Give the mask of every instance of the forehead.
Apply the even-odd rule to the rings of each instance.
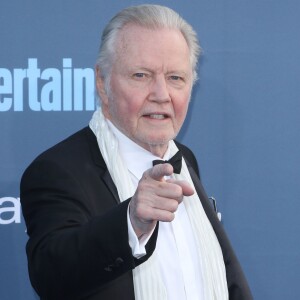
[[[179,30],[166,28],[150,29],[133,24],[127,24],[119,33],[116,43],[116,47],[117,59],[124,61],[125,60],[148,62],[161,61],[173,63],[177,63],[190,65],[190,50],[184,37]]]

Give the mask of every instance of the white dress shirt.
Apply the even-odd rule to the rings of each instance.
[[[203,300],[203,283],[200,263],[197,255],[195,242],[189,219],[184,205],[182,202],[175,213],[175,219],[171,222],[160,222],[157,241],[155,250],[157,254],[162,279],[168,295],[168,299],[173,300]],[[119,143],[120,154],[130,173],[133,184],[136,188],[139,181],[146,170],[152,167],[152,161],[155,159],[161,159],[138,145],[131,140],[117,129],[110,121],[109,126],[114,133]],[[148,237],[138,240],[130,221],[128,212],[128,223],[129,243],[131,247],[133,255],[137,258],[139,258],[146,254],[145,246],[152,233]],[[163,158],[165,160],[169,159],[170,154],[168,149]]]

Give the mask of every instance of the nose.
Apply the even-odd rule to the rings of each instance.
[[[149,94],[149,100],[159,102],[165,102],[170,101],[170,96],[168,88],[166,79],[164,75],[163,74],[159,74],[154,77],[152,82],[151,82]]]

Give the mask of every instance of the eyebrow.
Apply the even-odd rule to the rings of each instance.
[[[145,71],[151,73],[155,73],[157,72],[153,69],[152,69],[145,67],[140,66],[136,66],[132,68],[131,68],[133,72],[136,68],[139,71]],[[175,70],[168,71],[164,74],[177,74],[181,76],[188,76],[188,73],[184,71],[173,69]]]

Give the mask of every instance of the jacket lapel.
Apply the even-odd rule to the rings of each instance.
[[[105,183],[108,188],[112,194],[113,194],[114,198],[119,205],[120,202],[120,198],[119,198],[117,189],[112,179],[110,174],[106,168],[106,170],[102,177],[102,179]]]
[[[89,141],[90,149],[93,160],[95,164],[98,167],[102,169],[101,175],[100,175],[105,184],[112,194],[117,204],[121,203],[120,202],[117,189],[108,170],[104,160],[101,153],[95,136],[91,129],[88,126],[87,130],[87,134]]]
[[[217,235],[219,233],[220,223],[220,222],[212,206],[204,189],[199,179],[194,170],[186,159],[185,160],[186,162],[193,182],[202,205],[205,212],[214,229]]]

